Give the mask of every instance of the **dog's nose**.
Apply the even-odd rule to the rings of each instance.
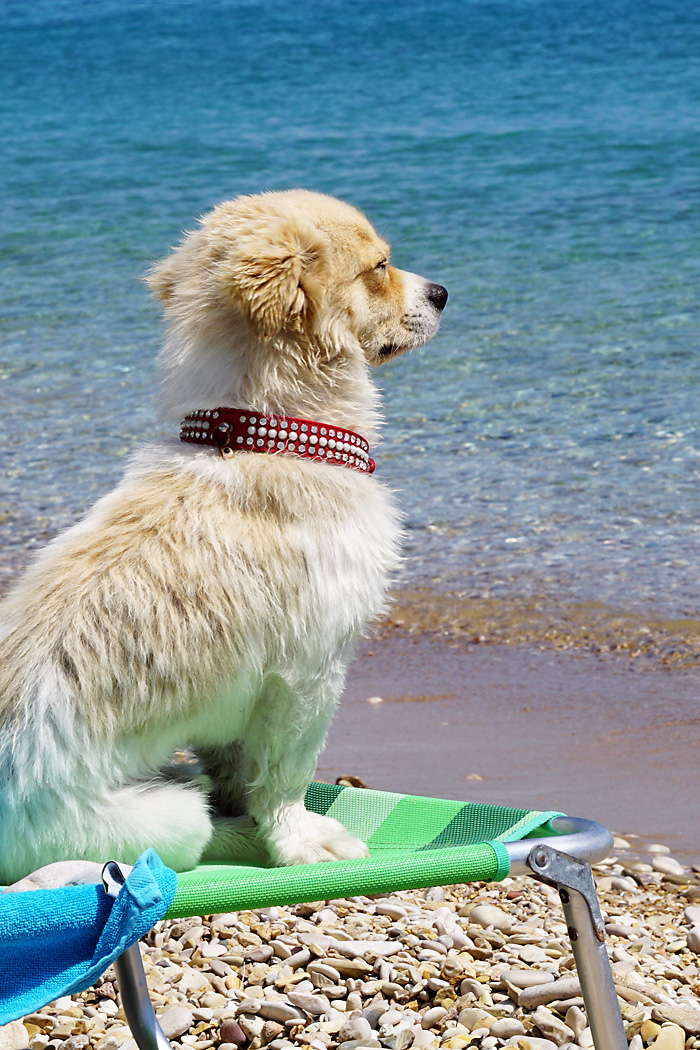
[[[427,299],[440,311],[442,311],[448,299],[448,292],[444,287],[437,284],[432,283],[428,285],[427,294]]]

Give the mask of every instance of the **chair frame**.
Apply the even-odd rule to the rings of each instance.
[[[558,890],[563,909],[595,1050],[626,1050],[628,1046],[605,944],[605,930],[590,866],[608,855],[613,844],[612,832],[591,820],[561,816],[554,818],[548,823],[554,835],[504,843],[510,862],[510,875],[527,875]],[[129,948],[113,963],[125,1015],[139,1050],[171,1050],[170,1044],[160,1027],[150,999],[138,943]],[[115,898],[129,870],[112,861],[104,870],[105,891]]]

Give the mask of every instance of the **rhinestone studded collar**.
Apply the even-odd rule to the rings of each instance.
[[[376,465],[369,455],[369,445],[362,436],[345,428],[309,420],[279,415],[264,414],[248,410],[220,407],[213,409],[191,411],[180,423],[180,440],[216,447],[224,458],[230,458],[238,451],[293,455],[298,457],[343,465],[363,473],[372,474]]]

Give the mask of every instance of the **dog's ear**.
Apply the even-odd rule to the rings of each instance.
[[[151,268],[144,276],[145,281],[154,297],[164,303],[168,303],[171,299],[179,277],[177,255],[171,255]]]
[[[324,234],[309,223],[283,219],[254,225],[236,237],[235,244],[220,264],[219,275],[221,289],[241,310],[255,334],[262,338],[271,338],[288,326],[300,320],[307,323],[311,321],[325,291],[324,276],[327,264],[328,242]]]

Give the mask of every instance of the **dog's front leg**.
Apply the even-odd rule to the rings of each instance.
[[[246,783],[247,811],[254,819],[273,863],[281,865],[314,863],[318,861],[358,858],[368,856],[366,844],[352,835],[336,820],[308,812],[304,805],[304,795],[315,771],[317,757],[324,743],[328,725],[344,680],[344,668],[338,667],[334,673],[314,682],[316,690],[298,690],[278,677],[268,680],[244,743],[242,760]]]

